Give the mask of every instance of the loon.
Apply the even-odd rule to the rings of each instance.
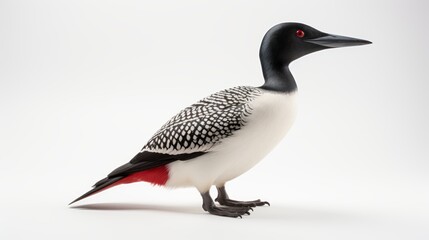
[[[117,185],[143,181],[157,185],[175,188],[180,187],[194,187],[200,192],[203,201],[202,208],[211,214],[229,217],[241,217],[249,214],[253,207],[269,205],[266,201],[257,200],[251,201],[238,201],[229,198],[225,188],[226,183],[244,173],[253,167],[269,153],[284,137],[294,122],[296,115],[297,84],[289,69],[289,63],[307,54],[321,50],[340,47],[370,44],[370,41],[325,33],[302,23],[281,23],[271,28],[264,36],[259,53],[265,83],[261,87],[241,86],[217,92],[182,110],[159,129],[135,157],[125,164],[112,171],[107,177],[97,182],[90,191],[70,203],[74,203],[87,197]],[[212,186],[217,187],[218,195],[214,202],[209,191]]]

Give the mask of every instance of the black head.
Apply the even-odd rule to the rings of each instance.
[[[325,49],[359,45],[370,44],[371,42],[365,40],[329,34],[320,31],[307,25],[299,23],[282,23],[271,28],[265,35],[262,42],[260,50],[260,57],[265,80],[267,81],[271,78],[293,78],[288,69],[289,64],[293,61],[301,57],[310,53]],[[297,87],[293,80],[293,84]]]

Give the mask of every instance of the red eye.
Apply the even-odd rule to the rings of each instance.
[[[305,34],[303,30],[297,30],[296,32],[296,36],[300,38],[303,38]]]

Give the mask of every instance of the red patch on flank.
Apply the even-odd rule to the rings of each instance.
[[[169,173],[168,169],[165,165],[163,166],[162,166],[147,170],[139,172],[134,173],[118,181],[110,186],[108,187],[111,187],[122,184],[126,184],[136,182],[142,181],[151,183],[155,185],[165,185],[169,177]]]
[[[118,185],[125,184],[142,181],[148,182],[153,184],[162,186],[165,185],[168,180],[169,176],[169,172],[168,168],[164,165],[159,167],[134,173],[117,181],[112,184],[105,187],[83,198],[79,199],[80,200],[81,200],[90,196],[106,190],[116,186]]]
[[[157,167],[152,169],[146,170],[139,172],[134,173],[124,178],[93,193],[88,196],[87,197],[109,189],[118,185],[125,184],[142,181],[148,182],[157,185],[163,186],[167,182],[169,177],[169,173],[168,169],[165,165],[163,166]]]

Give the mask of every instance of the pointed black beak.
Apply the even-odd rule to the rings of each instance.
[[[334,48],[352,46],[362,45],[371,44],[372,42],[366,40],[349,37],[342,36],[330,34],[327,34],[327,35],[320,37],[312,39],[304,40],[307,42],[319,45],[325,47],[330,48]]]

